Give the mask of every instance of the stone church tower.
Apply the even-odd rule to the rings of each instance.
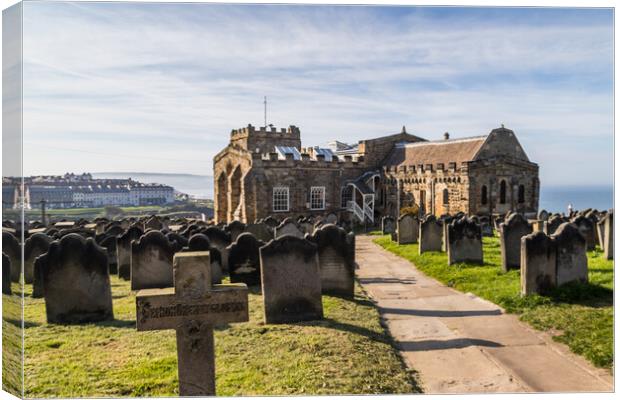
[[[322,215],[332,212],[339,214],[341,218],[373,223],[384,215],[397,216],[403,207],[417,205],[425,212],[437,215],[460,212],[481,215],[503,214],[510,210],[533,214],[537,212],[539,195],[538,165],[531,162],[512,131],[503,127],[495,129],[486,135],[468,138],[450,139],[446,132],[443,140],[432,141],[407,133],[405,128],[399,133],[348,145],[335,141],[325,148],[301,146],[300,129],[294,126],[281,130],[271,127],[256,128],[250,125],[244,128],[232,130],[229,145],[214,157],[215,216],[218,223],[236,220],[250,222],[271,215],[281,218],[315,214]]]

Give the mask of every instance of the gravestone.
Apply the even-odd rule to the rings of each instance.
[[[245,224],[237,220],[234,220],[228,224],[225,230],[230,233],[230,236],[231,242],[235,242],[238,236],[244,232],[246,228]]]
[[[479,217],[479,221],[481,228],[482,235],[486,237],[493,237],[494,235],[494,231],[493,226],[490,221],[489,217],[485,216]]]
[[[48,251],[50,245],[53,240],[45,234],[41,233],[32,234],[25,242],[24,249],[24,282],[28,284],[33,283],[34,275],[34,263],[36,258]]]
[[[390,216],[384,216],[381,221],[382,227],[382,232],[384,235],[387,234],[391,234],[395,233],[396,229],[396,224],[394,218]]]
[[[590,218],[583,216],[578,216],[572,220],[572,223],[575,224],[579,231],[584,237],[586,241],[587,251],[591,251],[595,249],[596,241],[595,225]]]
[[[529,223],[522,214],[516,213],[510,215],[500,226],[499,232],[501,252],[502,270],[506,272],[512,269],[519,269],[521,260],[521,238],[532,233],[532,229]]]
[[[230,235],[221,229],[214,227],[209,227],[203,232],[207,236],[212,247],[216,248],[220,253],[221,257],[221,261],[223,272],[228,271],[228,250],[227,248],[231,243]]]
[[[117,267],[119,279],[129,280],[131,275],[131,242],[138,239],[143,235],[143,231],[136,226],[131,226],[126,232],[116,237]]]
[[[605,222],[608,217],[607,213],[606,215],[602,216],[601,218],[596,225],[597,235],[598,244],[601,249],[604,250],[605,246]]]
[[[187,247],[187,251],[191,252],[204,251],[210,251],[211,272],[212,284],[217,284],[221,283],[222,277],[223,275],[221,263],[221,258],[219,250],[212,246],[206,235],[198,233],[193,235],[188,242]]]
[[[231,283],[244,283],[249,286],[259,285],[261,281],[259,248],[263,246],[264,242],[257,240],[251,233],[243,233],[237,237],[237,241],[229,246],[229,259],[228,263],[230,279]]]
[[[447,244],[448,230],[448,226],[454,219],[455,218],[449,215],[442,215],[439,219],[443,222],[442,247],[441,251],[448,253],[447,252]]]
[[[427,215],[420,225],[419,236],[419,254],[432,251],[442,251],[443,224],[441,220],[437,220],[434,215]]]
[[[588,282],[588,272],[586,250],[586,240],[580,232],[576,225],[566,222],[561,225],[552,237],[555,242],[557,250],[556,269],[557,273],[556,278],[556,282],[558,286],[574,281]]]
[[[314,230],[314,225],[311,223],[307,221],[302,221],[298,223],[300,229],[303,234],[313,234]]]
[[[330,213],[325,217],[323,222],[326,224],[337,224],[338,222],[338,217],[337,215],[333,213]]]
[[[211,284],[209,252],[188,252],[175,254],[173,263],[174,275],[174,287],[163,289],[150,289],[140,290],[136,296],[136,325],[138,331],[176,329],[178,368],[179,396],[215,396],[215,350],[213,332],[214,326],[236,322],[249,321],[247,286],[242,284],[216,285]]]
[[[106,249],[108,258],[109,274],[117,274],[118,272],[117,254],[116,247],[116,237],[112,236],[108,236],[100,242],[100,246]]]
[[[10,269],[12,282],[18,282],[21,274],[21,247],[19,242],[17,238],[12,234],[3,230],[2,235],[2,252],[8,256],[10,261],[11,268]]]
[[[567,220],[561,216],[555,215],[551,217],[545,222],[544,228],[544,232],[548,235],[551,235],[555,233],[555,232],[559,227],[562,223],[567,222]]]
[[[181,249],[182,249],[188,245],[188,239],[185,237],[177,233],[173,232],[169,232],[165,234],[165,235],[168,240],[173,248],[175,252],[181,251]]]
[[[555,243],[550,237],[543,232],[537,232],[521,237],[521,250],[520,254],[521,260],[521,278],[521,295],[544,294],[557,285],[556,278],[556,253],[557,251]]]
[[[419,229],[419,222],[416,216],[412,214],[406,214],[399,217],[397,223],[397,240],[399,245],[406,244],[410,244],[417,243],[418,239]]]
[[[277,219],[272,216],[267,216],[262,222],[269,226],[272,230],[276,230],[275,229],[280,223]]]
[[[256,237],[257,239],[262,241],[266,243],[274,238],[274,233],[273,229],[269,227],[266,223],[257,223],[253,224],[248,224],[246,228],[246,232],[250,233]]]
[[[86,239],[76,234],[68,234],[58,241],[52,242],[45,256],[45,266],[41,270],[44,292],[47,319],[47,323],[80,323],[101,321],[113,319],[112,299],[106,252],[91,238]]]
[[[260,248],[261,276],[265,323],[286,323],[322,319],[323,313],[321,294],[321,282],[316,245],[307,240],[301,239],[294,236],[286,235],[270,241],[267,245]]]
[[[354,241],[351,246],[351,240],[354,240],[354,235],[348,235],[345,230],[333,224],[326,224],[312,235],[306,236],[309,240],[316,244],[317,248],[321,283],[321,289],[322,293],[351,298],[354,296],[354,270],[355,266],[354,261]]]
[[[10,295],[11,293],[11,262],[9,256],[2,252],[2,293]]]
[[[538,214],[537,219],[541,221],[545,221],[548,220],[549,216],[549,214],[546,210],[542,209],[543,210],[540,210]]]
[[[47,256],[45,253],[35,259],[33,268],[34,272],[33,281],[32,294],[32,298],[40,298],[44,297],[43,276],[43,269],[46,268]]]
[[[164,227],[163,223],[159,220],[159,218],[152,216],[154,217],[149,218],[144,224],[145,228],[145,230],[150,229],[156,230],[160,230]]]
[[[610,210],[607,215],[605,219],[604,234],[604,255],[605,259],[609,260],[613,259],[614,235],[613,229],[614,225],[613,219],[614,215],[613,210]]]
[[[451,222],[448,226],[447,248],[448,258],[448,264],[450,265],[461,262],[466,262],[483,264],[482,239],[480,226],[466,217],[462,217]]]
[[[279,238],[285,235],[293,236],[298,238],[302,238],[305,236],[298,227],[294,221],[288,219],[284,221],[279,226],[275,228],[275,238]]]
[[[138,290],[142,289],[172,287],[173,285],[173,272],[172,265],[174,252],[171,245],[166,238],[161,232],[152,230],[146,233],[137,240],[133,241],[131,245],[131,290]]]

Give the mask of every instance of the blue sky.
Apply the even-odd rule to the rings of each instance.
[[[263,125],[263,95],[269,98],[268,122],[280,128],[293,124],[301,128],[303,145],[321,145],[332,139],[350,142],[398,132],[404,124],[410,132],[429,139],[440,139],[446,130],[453,138],[484,134],[503,123],[515,131],[532,161],[539,162],[544,185],[578,185],[611,184],[613,172],[613,15],[610,9],[359,7],[114,3],[51,3],[25,2],[24,7],[24,161],[26,174],[96,171],[133,171],[211,174],[213,156],[227,144],[230,130],[249,124]]]

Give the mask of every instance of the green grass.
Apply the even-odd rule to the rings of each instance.
[[[379,321],[379,315],[372,303],[358,289],[353,301],[323,295],[325,320],[304,323],[273,325],[264,324],[262,298],[258,289],[250,289],[250,321],[218,328],[215,333],[216,353],[216,382],[218,395],[273,395],[371,393],[375,394],[420,392],[413,371],[407,370]],[[176,345],[174,330],[137,332],[135,326],[135,298],[127,282],[111,277],[115,320],[96,324],[58,325],[46,323],[44,300],[30,298],[31,285],[26,285],[25,330],[25,384],[28,397],[178,396]]]
[[[22,365],[21,320],[22,300],[19,288],[19,284],[13,282],[12,287],[13,295],[3,295],[2,308],[2,313],[3,317],[2,324],[2,389],[17,396],[21,398],[22,386]]]
[[[470,292],[478,296],[498,304],[508,312],[518,314],[521,320],[540,330],[548,331],[553,334],[554,340],[566,344],[574,352],[583,356],[599,367],[613,368],[613,261],[605,260],[600,249],[588,253],[589,283],[585,284],[573,283],[557,288],[545,296],[536,295],[524,297],[520,296],[520,272],[515,270],[505,273],[501,270],[501,254],[499,238],[483,238],[484,266],[462,263],[448,266],[446,253],[431,252],[418,255],[418,244],[400,245],[391,241],[389,236],[381,236],[373,241],[388,250],[412,262],[421,271],[447,285],[463,292]]]

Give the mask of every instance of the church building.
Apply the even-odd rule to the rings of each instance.
[[[229,145],[214,157],[214,189],[215,217],[217,222],[241,221],[246,223],[272,215],[280,218],[337,213],[340,218],[372,223],[386,215],[397,216],[402,208],[416,205],[425,213],[440,215],[462,212],[472,215],[492,215],[515,211],[534,214],[538,211],[539,192],[538,165],[530,161],[512,130],[502,127],[480,136],[452,139],[445,133],[443,139],[430,141],[407,132],[404,126],[400,133],[362,141],[352,145],[333,140],[327,147],[302,147],[299,127],[293,126],[279,130],[271,126],[258,128],[249,126],[232,130]]]

